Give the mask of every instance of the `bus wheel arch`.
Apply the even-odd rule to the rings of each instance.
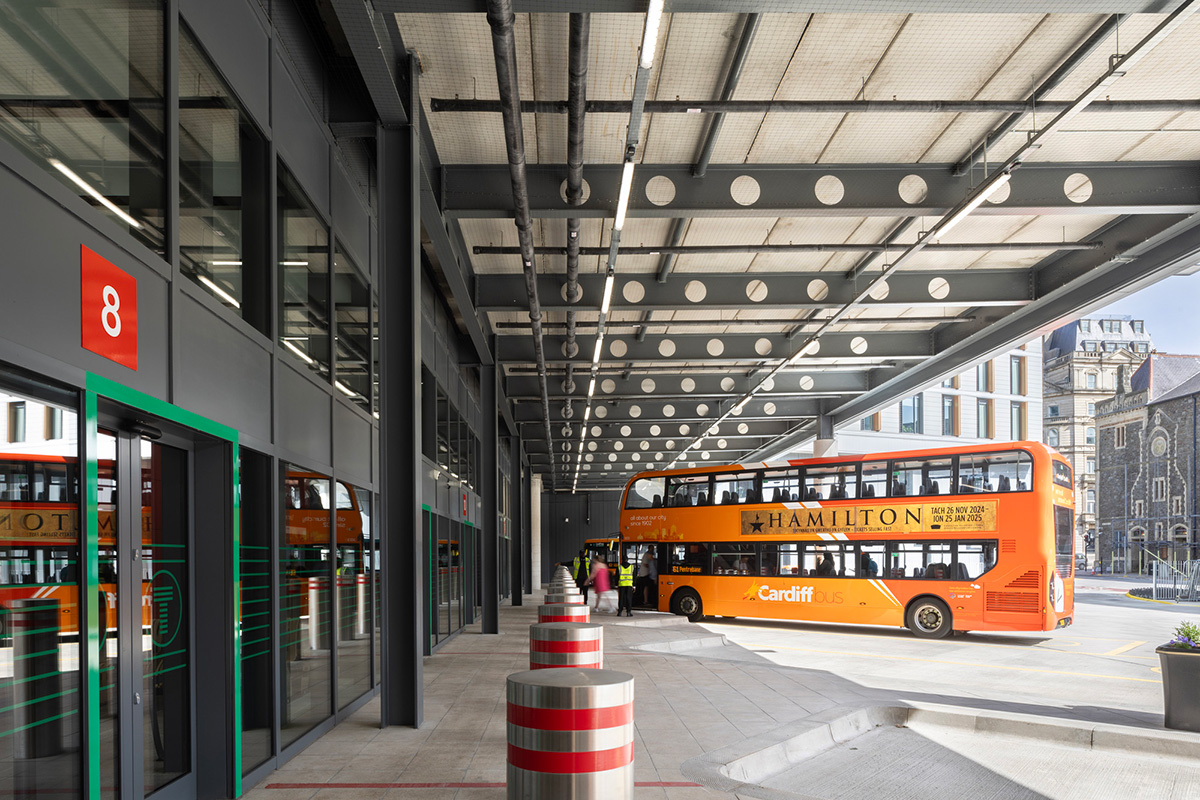
[[[949,637],[953,630],[953,616],[946,602],[933,595],[922,595],[913,599],[906,608],[905,615],[906,626],[917,638],[938,639]]]
[[[698,622],[703,616],[703,605],[699,594],[692,587],[682,587],[674,592],[670,601],[670,607],[674,613],[688,617],[690,622]]]

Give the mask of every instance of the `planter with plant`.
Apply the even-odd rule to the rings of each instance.
[[[1186,621],[1179,624],[1171,641],[1157,648],[1160,660],[1164,695],[1164,707],[1165,727],[1174,729],[1200,732],[1200,666],[1200,626]]]

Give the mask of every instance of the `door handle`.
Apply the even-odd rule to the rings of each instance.
[[[136,705],[140,705],[141,703],[141,697],[140,693],[135,693],[134,698],[134,704]]]

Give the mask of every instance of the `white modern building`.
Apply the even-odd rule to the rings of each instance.
[[[836,431],[838,453],[855,454],[980,443],[991,441],[1042,440],[1042,346],[1039,338],[980,363],[971,370],[947,379],[861,420],[857,425]]]

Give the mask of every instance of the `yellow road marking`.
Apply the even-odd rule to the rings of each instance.
[[[1143,641],[1135,641],[1102,654],[1105,656],[1113,656],[1118,655],[1147,643]]]
[[[773,644],[761,644],[743,643],[743,646],[791,650],[805,652],[893,660],[942,664],[972,668],[982,668],[1083,677],[1108,679],[1137,682],[1161,683],[1160,680],[1056,670],[975,663],[901,656],[861,653],[792,647]]]
[[[1145,598],[1134,595],[1128,592],[1125,596],[1131,599],[1140,600],[1145,602],[1149,602],[1170,605],[1179,605],[1173,601],[1160,600],[1149,598]]]

